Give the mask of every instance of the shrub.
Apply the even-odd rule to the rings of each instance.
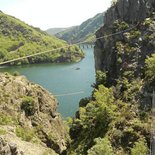
[[[143,155],[147,155],[147,146],[144,139],[140,139],[137,143],[136,141],[135,144],[133,148],[131,150],[131,155],[139,155],[137,154]]]
[[[97,138],[96,140],[95,138],[96,146],[95,144],[92,148],[88,150],[88,155],[113,155],[114,154],[113,151],[110,141],[106,138],[102,139],[101,138]]]
[[[153,20],[150,19],[152,18],[146,18],[143,23],[144,26],[149,27],[153,21]]]
[[[105,85],[106,81],[106,73],[102,71],[98,70],[96,73],[96,85],[100,85],[101,84]]]
[[[19,76],[21,74],[17,71],[16,70],[13,74],[13,76]]]
[[[5,135],[7,133],[6,130],[0,129],[0,135]]]
[[[112,0],[111,2],[111,6],[114,6],[117,2],[119,0]]]
[[[145,64],[146,62],[146,73],[145,71],[146,75],[146,79],[147,78],[150,80],[154,80],[155,78],[155,54],[152,55],[152,56],[147,59],[146,58]]]
[[[31,141],[35,136],[35,132],[31,129],[25,128],[18,126],[16,129],[16,134],[17,136],[22,138],[22,140],[27,141]]]
[[[42,155],[50,155],[54,154],[54,151],[53,151],[49,149],[45,151],[45,153],[44,151]]]
[[[34,114],[36,110],[35,106],[35,102],[33,98],[29,96],[25,96],[23,99],[21,106],[21,109],[24,110],[26,115],[29,116],[33,115]]]
[[[1,113],[0,114],[0,125],[4,125],[13,124],[13,118],[5,114]]]
[[[137,30],[132,30],[134,31],[131,31],[130,35],[130,39],[134,39],[138,38],[141,34],[141,32]]]

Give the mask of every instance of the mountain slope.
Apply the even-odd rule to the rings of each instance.
[[[29,82],[25,77],[21,76],[13,76],[7,73],[0,73],[0,132],[0,136],[11,144],[11,143],[15,143],[19,149],[24,152],[25,155],[43,155],[42,151],[47,153],[49,148],[52,149],[50,152],[57,152],[55,153],[48,153],[53,155],[57,153],[60,154],[65,150],[68,143],[69,137],[66,126],[63,122],[60,116],[56,111],[57,107],[57,100],[44,89],[40,86],[36,84]],[[0,155],[1,153],[2,146],[0,146]],[[1,137],[0,139],[0,145],[1,143]]]
[[[72,27],[67,29],[68,30],[66,30],[55,35],[57,37],[61,39],[65,40],[70,43],[71,41],[71,43],[75,43],[83,41],[88,41],[88,42],[92,40],[94,37],[95,39],[95,35],[94,35],[97,29],[98,30],[102,25],[103,27],[103,13],[100,13],[98,14],[92,18],[89,19],[82,23],[81,25]]]
[[[13,17],[0,12],[0,43],[1,41],[0,48],[0,62],[32,54],[44,51],[51,50],[62,47],[67,45],[67,43],[61,40],[60,40],[53,36],[48,35],[47,33],[42,31],[38,28],[35,28],[26,24],[23,22]],[[84,56],[82,52],[79,48],[74,46],[70,48],[66,48],[52,52],[40,55],[35,57],[29,58],[16,62],[10,63],[13,65],[17,65],[29,63],[51,62],[70,61],[75,61],[80,59]]]
[[[140,155],[148,155],[150,152],[154,154],[154,146],[155,138],[154,126],[155,122],[153,110],[155,106],[154,101],[155,97],[154,93],[155,87],[155,1],[153,0],[142,1],[136,0],[119,0],[110,8],[109,8],[105,15],[105,25],[96,32],[96,37],[103,37],[96,41],[94,50],[96,73],[96,84],[94,84],[94,90],[91,97],[89,98],[82,99],[79,104],[80,106],[79,110],[76,114],[76,119],[73,119],[70,125],[70,134],[72,142],[68,151],[68,155],[72,154],[93,155]],[[103,38],[104,35],[111,35],[112,36]]]
[[[68,28],[51,28],[45,31],[47,32],[47,33],[51,35],[55,35],[56,34],[66,30]]]

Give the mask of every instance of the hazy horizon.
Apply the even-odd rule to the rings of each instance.
[[[94,16],[99,13],[105,12],[109,6],[110,8],[111,2],[111,0],[90,0],[92,1],[87,0],[81,1],[83,0],[68,0],[64,1],[60,0],[30,0],[0,0],[0,10],[5,13],[15,17],[23,21],[32,26],[41,28],[42,30],[46,30],[50,28],[64,28],[79,25],[86,20],[93,17]]]

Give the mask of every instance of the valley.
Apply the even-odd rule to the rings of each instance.
[[[111,6],[106,5],[107,0],[98,3],[92,0],[88,5],[95,5],[104,7],[103,2],[108,10],[100,14],[100,13],[84,22],[80,25],[67,28],[58,28],[48,29],[48,33],[32,26],[28,25],[14,17],[5,14],[0,11],[0,63],[28,55],[34,54],[46,50],[54,50],[54,52],[43,54],[12,62],[0,66],[0,155],[88,155],[155,155],[155,115],[154,111],[155,103],[155,0],[139,1],[141,0],[115,0],[111,1]],[[56,18],[55,22],[58,24],[61,20],[65,21],[69,19],[62,15],[68,10],[62,11],[64,7],[62,4],[60,14],[63,19],[55,12],[47,17],[54,15],[52,22]],[[69,12],[82,14],[82,5],[77,13],[75,5],[69,6]],[[53,2],[49,4],[48,11],[54,11]],[[83,15],[92,9],[85,8]],[[77,44],[83,41],[88,44]],[[92,46],[92,40],[95,41]]]

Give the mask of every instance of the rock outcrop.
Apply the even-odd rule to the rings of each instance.
[[[105,25],[112,25],[114,21],[119,19],[123,21],[125,21],[129,23],[133,23],[136,22],[136,23],[143,20],[147,17],[150,16],[153,11],[155,7],[155,0],[118,0],[116,4],[114,5],[109,9],[107,11],[104,18],[105,20]]]
[[[3,155],[23,155],[23,152],[18,150],[17,145],[14,143],[7,143],[4,139],[0,137],[0,154]]]
[[[62,153],[66,148],[68,141],[68,134],[65,126],[60,116],[56,111],[57,106],[57,102],[55,98],[39,85],[29,82],[25,77],[21,76],[13,76],[8,74],[4,74],[0,73],[0,118],[0,125],[2,125],[1,130],[4,124],[4,126],[10,125],[15,128],[15,133],[24,140],[29,141],[37,141],[42,144],[52,149],[57,153]]]
[[[97,38],[102,36],[103,38],[96,40],[95,50],[94,55],[95,53],[95,64],[96,70],[106,71],[108,75],[109,82],[114,83],[117,78],[126,71],[133,70],[133,75],[139,75],[140,72],[142,72],[145,62],[146,57],[151,55],[154,51],[155,46],[154,41],[155,43],[155,16],[153,12],[155,9],[155,0],[146,0],[148,1],[140,0],[142,1],[136,0],[118,0],[116,4],[107,10],[105,17],[105,25],[99,29],[96,33]],[[108,37],[103,37],[103,36],[116,33],[117,33],[117,35],[113,35]]]

